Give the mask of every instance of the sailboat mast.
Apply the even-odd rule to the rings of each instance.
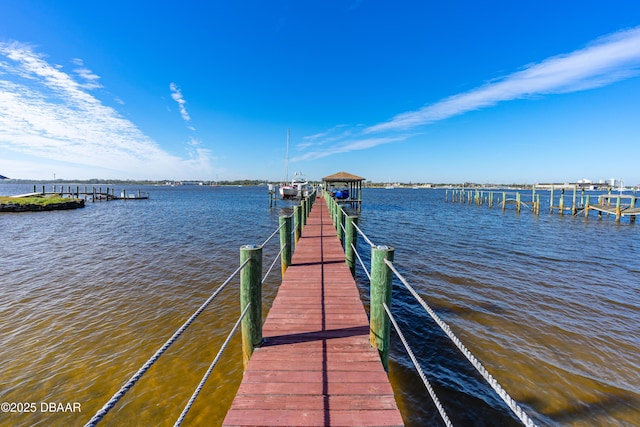
[[[288,182],[288,170],[289,152],[289,148],[290,132],[290,128],[288,128],[287,131],[287,137],[286,154],[285,173],[286,177],[285,182]]]

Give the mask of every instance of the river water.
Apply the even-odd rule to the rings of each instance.
[[[446,202],[444,190],[416,189],[365,189],[359,226],[375,244],[395,247],[395,266],[537,424],[555,426],[640,426],[640,225],[621,220],[549,215],[546,211],[543,192],[542,214]],[[261,244],[277,227],[279,215],[290,213],[291,204],[281,203],[270,209],[266,187],[217,187],[185,186],[139,188],[150,193],[150,199],[88,203],[83,210],[0,214],[0,404],[0,426],[83,425],[237,268],[241,244]],[[173,425],[238,317],[238,282],[234,280],[104,418],[102,425]],[[515,417],[397,280],[392,310],[454,425],[477,426],[520,425]],[[240,339],[235,335],[185,420],[185,425],[220,425],[242,377]],[[442,425],[442,421],[398,339],[392,333],[390,376],[405,423],[410,426]],[[265,282],[264,308],[269,308],[281,277],[277,267]],[[33,186],[2,183],[0,195],[27,193]],[[265,268],[277,252],[277,237],[265,246]],[[364,302],[368,302],[366,277],[360,268],[356,278]],[[367,264],[369,246],[360,238],[358,247]]]

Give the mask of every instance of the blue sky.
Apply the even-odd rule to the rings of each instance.
[[[535,183],[620,178],[628,185],[640,184],[640,3],[634,0],[449,1],[382,1],[364,0],[197,2],[3,0],[0,4],[0,174],[19,179],[69,179],[112,178],[127,179],[284,180],[287,128],[291,129],[289,176],[299,170],[313,180],[343,170],[374,181]]]

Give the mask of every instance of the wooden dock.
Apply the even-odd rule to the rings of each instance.
[[[402,426],[403,422],[386,373],[380,360],[377,349],[372,348],[369,341],[369,323],[353,278],[345,262],[345,256],[324,200],[318,197],[309,217],[263,328],[264,344],[255,350],[246,368],[243,379],[234,401],[224,421],[224,426]]]

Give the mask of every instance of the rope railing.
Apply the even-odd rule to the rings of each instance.
[[[282,224],[280,224],[278,228],[259,246],[263,247],[277,234],[278,234],[280,230],[284,225],[284,223]]]
[[[247,257],[239,266],[225,281],[174,333],[115,394],[109,400],[85,425],[85,427],[96,426],[119,401],[182,334],[209,305],[226,287],[253,259]],[[252,303],[247,303],[240,318],[232,330],[217,356],[189,402],[175,425],[180,425],[204,383],[217,363],[220,356],[226,348],[231,337],[236,330],[248,311]],[[267,278],[275,265],[282,255],[284,250],[291,247],[290,243],[281,245],[280,250],[274,259],[260,283],[263,283]],[[285,224],[283,221],[279,226],[261,245],[254,245],[255,248],[261,248],[267,244],[272,238],[278,234]]]
[[[401,331],[395,319],[386,303],[383,303],[384,309],[393,325],[395,330],[404,346],[414,366],[419,374],[433,401],[440,415],[447,427],[452,427],[452,424],[445,410],[423,371],[407,341]]]
[[[356,256],[360,263],[368,279],[371,280],[371,276],[357,249],[352,243],[352,247]]]
[[[415,290],[398,271],[390,260],[385,259],[384,262],[393,272],[416,300],[428,313],[438,325],[487,382],[502,399],[523,424],[528,427],[537,427],[521,407],[517,403],[502,387],[498,382],[486,369],[481,363],[464,345],[448,326],[419,295]]]
[[[355,227],[357,231],[369,245],[369,246],[373,247],[376,246],[356,224],[354,224],[354,228]]]
[[[217,364],[222,354],[227,347],[232,337],[237,330],[251,305],[250,302],[245,308],[224,342],[202,379],[177,420],[174,424],[174,427],[179,427],[188,413],[210,375]]]
[[[159,358],[179,337],[207,307],[213,300],[247,264],[250,260],[245,260],[231,275],[186,321],[165,343],[161,348],[157,350],[154,354],[111,398],[89,421],[84,427],[96,426],[102,419],[135,384]]]
[[[285,245],[280,248],[280,249],[278,253],[274,258],[267,271],[263,277],[261,281],[262,285],[264,283],[271,272],[273,268],[280,259],[280,257],[283,252],[283,251],[289,246]]]

